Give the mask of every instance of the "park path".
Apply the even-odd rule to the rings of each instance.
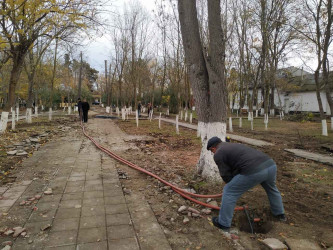
[[[37,178],[16,183],[10,188],[4,188],[0,190],[4,199],[0,201],[0,207],[2,214],[0,221],[0,226],[6,232],[10,229],[16,227],[25,228],[27,235],[14,238],[12,234],[6,237],[2,237],[2,241],[12,241],[14,250],[33,249],[92,250],[97,249],[102,250],[111,249],[117,250],[128,249],[132,250],[139,249],[171,249],[167,240],[149,204],[138,194],[124,194],[118,175],[116,167],[117,163],[101,152],[87,139],[79,136],[67,136],[48,143],[23,162],[22,167],[43,175]],[[114,144],[118,142],[125,148],[124,135],[119,129],[111,134]],[[101,126],[101,120],[91,119],[87,127],[95,128]],[[48,196],[45,191],[52,192]]]

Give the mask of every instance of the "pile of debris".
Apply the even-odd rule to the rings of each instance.
[[[14,144],[5,146],[8,151],[7,150],[7,155],[10,156],[24,156],[28,155],[28,152],[34,150],[38,150],[39,147],[43,140],[48,137],[49,133],[45,133],[43,134],[32,136],[27,139],[25,139],[20,142],[12,143]]]

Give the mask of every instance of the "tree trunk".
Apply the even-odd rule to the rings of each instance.
[[[16,52],[15,56],[13,59],[13,66],[11,72],[9,84],[8,100],[5,105],[4,110],[6,111],[10,111],[10,108],[14,106],[15,104],[15,92],[17,84],[19,80],[23,65],[25,52],[23,53],[19,51],[20,52]]]
[[[226,90],[224,79],[224,50],[225,50],[220,13],[221,9],[219,0],[212,0],[208,1],[208,21],[210,37],[210,58],[205,59],[201,42],[197,17],[196,0],[180,0],[178,4],[179,17],[181,26],[181,30],[187,66],[189,71],[189,77],[192,87],[195,99],[198,118],[198,133],[201,137],[202,143],[202,149],[198,165],[198,172],[204,176],[209,178],[218,179],[218,170],[210,152],[206,150],[207,141],[213,136],[217,136],[224,140],[226,132],[226,119],[227,107],[226,103],[227,99]]]

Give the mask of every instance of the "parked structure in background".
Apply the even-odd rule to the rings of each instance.
[[[278,75],[278,86],[276,86],[274,93],[274,104],[275,110],[285,111],[283,113],[308,112],[319,112],[318,101],[316,95],[316,88],[314,74],[299,68],[293,67],[290,67],[279,70]],[[327,115],[331,114],[327,98],[323,89],[321,95],[324,111]],[[230,97],[232,94],[235,96],[235,100],[230,99],[230,109],[237,110],[239,109],[239,93],[236,94],[230,93]],[[263,108],[263,99],[262,90],[258,87],[258,96],[254,110]],[[253,90],[249,89],[249,93],[248,97],[253,95]],[[242,109],[248,111],[248,107],[246,104]],[[333,75],[331,78],[333,85]],[[333,93],[331,93],[332,99],[333,97]],[[248,103],[246,99],[245,104]]]

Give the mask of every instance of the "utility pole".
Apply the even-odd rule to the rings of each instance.
[[[80,53],[80,66],[79,75],[78,90],[78,98],[81,98],[81,93],[82,77],[82,50]]]
[[[111,78],[111,62],[109,65],[109,79],[108,77],[109,81],[109,85],[108,83],[109,88],[108,95],[110,101],[109,106],[111,105],[112,107],[112,84],[113,78]]]
[[[108,82],[107,67],[107,60],[103,61],[105,62],[105,82],[106,88],[107,100],[107,104],[108,108],[110,104],[109,101],[110,103],[109,98],[109,91]]]

